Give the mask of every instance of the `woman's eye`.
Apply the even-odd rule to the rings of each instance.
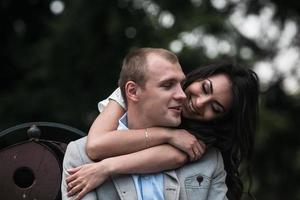
[[[202,85],[202,89],[205,94],[209,94],[209,86],[204,82]]]
[[[223,108],[216,104],[212,104],[212,108],[215,113],[219,114],[223,112]]]
[[[221,113],[221,110],[217,108],[213,108],[214,112],[218,114]]]

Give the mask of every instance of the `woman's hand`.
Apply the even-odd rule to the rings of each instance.
[[[189,155],[190,161],[195,161],[201,158],[205,151],[206,147],[206,146],[202,141],[197,139],[196,137],[185,130],[183,129],[171,129],[171,137],[168,143],[179,149],[183,151]]]
[[[77,195],[76,196],[75,200],[78,200],[84,197],[84,195],[91,191],[100,185],[108,178],[110,174],[107,166],[105,166],[103,162],[99,162],[97,163],[93,163],[87,164],[74,168],[67,170],[70,175],[66,180],[68,187],[67,186],[68,195],[69,197],[75,195]]]

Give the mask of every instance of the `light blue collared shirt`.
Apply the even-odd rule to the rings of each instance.
[[[163,187],[164,189],[164,178],[163,173],[156,173],[154,174],[132,175],[136,189],[138,198],[138,200],[164,200]],[[127,125],[127,115],[126,113],[120,118],[119,123],[118,130],[128,130]]]

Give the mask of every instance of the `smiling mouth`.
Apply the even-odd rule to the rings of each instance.
[[[189,100],[186,105],[186,106],[188,110],[191,114],[198,114],[198,113],[193,105],[192,101],[190,100]]]
[[[168,108],[177,112],[181,112],[182,110],[182,106],[173,106],[171,107]]]
[[[197,113],[195,107],[193,106],[193,102],[191,101],[190,105],[190,109],[195,113]]]

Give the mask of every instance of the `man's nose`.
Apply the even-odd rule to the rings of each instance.
[[[175,99],[182,101],[184,101],[186,99],[186,95],[182,89],[180,85],[177,90],[175,95]]]

